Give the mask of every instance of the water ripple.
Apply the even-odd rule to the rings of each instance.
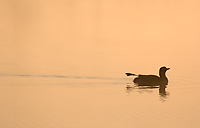
[[[110,80],[114,80],[118,79],[119,81],[119,79],[124,80],[128,78],[117,78],[103,77],[88,76],[72,76],[58,75],[34,75],[20,74],[0,74],[0,76],[11,76],[26,77],[45,77],[60,78],[66,78],[81,79],[99,79]]]

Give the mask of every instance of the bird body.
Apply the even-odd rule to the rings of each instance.
[[[168,84],[168,80],[165,74],[167,70],[168,70],[171,68],[161,67],[159,71],[159,76],[153,75],[138,75],[138,77],[136,77],[133,81],[134,83],[140,86],[153,86],[166,85]],[[127,76],[133,75],[134,76],[136,75],[131,73],[126,73]]]
[[[159,85],[160,81],[160,78],[158,76],[154,75],[140,75],[134,79],[133,82],[139,84],[137,85],[142,85],[140,86],[145,85],[143,86],[147,85],[154,86]]]

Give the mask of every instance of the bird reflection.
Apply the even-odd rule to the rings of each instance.
[[[168,94],[168,92],[166,92],[166,88],[168,84],[168,78],[166,76],[166,71],[170,69],[171,68],[161,67],[159,70],[159,76],[153,75],[138,75],[131,73],[126,73],[127,76],[138,76],[133,80],[134,84],[133,86],[128,84],[126,88],[127,88],[126,91],[128,93],[132,92],[136,89],[140,91],[138,92],[153,92],[150,90],[154,89],[159,88],[159,94],[162,100],[164,100]]]
[[[166,90],[166,85],[160,85],[159,88],[159,93],[162,97],[163,96],[167,95],[166,91],[165,88]]]
[[[159,89],[159,93],[161,101],[165,101],[165,100],[169,94],[166,90],[167,86],[166,85],[152,86],[139,86],[134,84],[134,85],[127,84],[126,91],[126,93],[130,94],[131,93],[135,91],[138,91],[140,93],[152,93],[153,91],[153,89]]]

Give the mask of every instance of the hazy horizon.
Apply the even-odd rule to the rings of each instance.
[[[51,128],[60,127],[78,128],[103,127],[107,128],[138,127],[180,127],[185,128],[194,126],[196,128],[199,126],[199,105],[200,105],[198,93],[199,89],[198,85],[200,76],[198,73],[200,70],[200,38],[199,34],[200,28],[200,1],[196,0],[124,0],[122,1],[116,0],[22,0],[18,1],[14,0],[0,0],[0,96],[0,111],[2,114],[0,123],[0,127],[7,128],[11,128],[15,127],[24,128],[46,127]],[[132,72],[138,74],[153,74],[157,75],[158,71],[161,66],[165,66],[171,68],[167,73],[169,84],[166,96],[159,96],[159,89],[147,89],[133,88],[126,90],[126,85],[132,85],[132,78],[125,77],[125,72]]]
[[[100,0],[94,1],[90,0],[84,1],[67,1],[61,0],[57,1],[37,0],[27,0],[15,1],[9,0],[7,1],[1,1],[1,33],[1,44],[0,65],[6,68],[1,68],[1,72],[12,72],[41,74],[45,74],[51,72],[51,74],[56,74],[57,70],[72,73],[83,73],[78,70],[83,70],[91,73],[88,75],[93,75],[93,72],[105,70],[112,72],[118,70],[122,70],[118,74],[130,70],[138,72],[144,70],[155,69],[155,73],[157,73],[158,68],[164,65],[181,70],[182,69],[186,70],[191,67],[199,71],[198,67],[199,63],[199,42],[200,16],[198,15],[200,11],[199,6],[200,2],[194,0],[178,1],[158,1],[154,0],[150,1],[133,1],[127,0],[123,1],[106,0],[108,1]]]

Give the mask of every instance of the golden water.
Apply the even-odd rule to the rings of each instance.
[[[187,127],[198,128],[200,124],[200,100],[199,87],[200,77],[199,73],[200,57],[199,45],[200,16],[199,1],[192,0],[176,1],[158,1],[154,0],[150,1],[140,0],[142,1],[90,0],[83,1],[75,0],[59,0],[55,1],[39,0],[23,0],[19,1],[9,0],[0,0],[0,7],[0,78],[0,128],[95,128],[130,128],[135,127],[140,128],[147,127],[151,128],[160,127],[167,128],[176,127],[189,128]],[[165,94],[159,94],[159,88],[144,88],[136,87],[127,89],[126,86],[132,86],[133,77],[126,77],[124,72],[132,72],[138,74],[158,74],[158,71],[161,66],[166,66],[171,68],[167,72],[167,76],[169,80]]]

